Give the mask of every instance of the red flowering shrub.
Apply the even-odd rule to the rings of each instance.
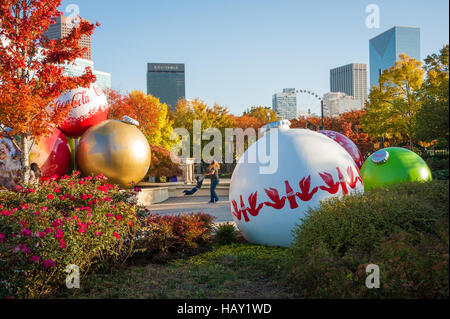
[[[132,251],[135,234],[139,225],[136,216],[136,207],[133,202],[136,191],[119,192],[118,187],[108,184],[104,176],[81,178],[77,173],[71,176],[65,176],[58,180],[54,179],[43,181],[38,189],[17,187],[17,192],[0,192],[0,298],[5,297],[33,298],[45,296],[58,287],[64,284],[67,274],[65,270],[68,265],[75,265],[79,267],[81,277],[94,265],[123,261]]]
[[[207,214],[199,213],[195,214],[172,216],[168,216],[152,215],[148,216],[142,229],[140,239],[137,244],[141,249],[145,249],[151,252],[156,251],[162,251],[164,252],[176,250],[182,250],[186,248],[195,248],[205,243],[211,238],[212,224],[214,217]]]
[[[180,176],[184,173],[179,163],[173,162],[169,151],[159,146],[151,145],[151,153],[152,157],[151,161],[151,165],[149,169],[148,175],[156,177],[160,177],[165,176],[167,177]]]

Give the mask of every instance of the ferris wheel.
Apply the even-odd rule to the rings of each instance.
[[[298,95],[297,101],[298,109],[298,116],[316,116],[320,117],[322,112],[322,97],[318,94],[313,91],[305,89],[301,89],[296,92]]]

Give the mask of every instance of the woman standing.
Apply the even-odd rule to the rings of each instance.
[[[219,163],[215,160],[213,160],[213,161],[209,167],[209,173],[204,176],[206,177],[210,176],[211,178],[211,198],[209,203],[213,204],[219,201],[219,198],[216,193],[216,188],[220,181],[219,178],[219,173],[220,167]]]

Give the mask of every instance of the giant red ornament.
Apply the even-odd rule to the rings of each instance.
[[[334,131],[327,130],[323,130],[318,132],[327,136],[335,141],[343,147],[352,157],[357,165],[359,170],[361,169],[364,164],[363,156],[362,155],[358,148],[351,139],[350,139],[346,136],[340,133]]]
[[[71,154],[67,139],[59,129],[55,129],[53,133],[49,136],[41,139],[34,143],[29,156],[30,163],[36,163],[41,170],[43,178],[49,178],[53,176],[57,176],[60,177],[68,173],[71,165]]]
[[[106,96],[102,90],[96,84],[91,84],[90,88],[79,88],[68,92],[59,97],[56,101],[57,105],[63,105],[67,103],[71,103],[71,108],[64,122],[60,127],[61,131],[68,136],[73,137],[79,137],[89,128],[107,119],[108,111],[109,107]]]
[[[61,177],[69,172],[71,161],[71,152],[66,138],[59,129],[55,129],[53,133],[47,137],[42,137],[34,142],[29,155],[29,164],[36,163],[39,167],[42,174],[42,178],[49,178],[55,176]],[[3,137],[0,141],[0,185],[10,189],[14,188],[20,182],[21,172],[22,170],[19,151],[10,139]]]

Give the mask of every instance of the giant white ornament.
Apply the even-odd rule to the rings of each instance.
[[[56,101],[56,105],[62,105],[69,103],[71,107],[66,119],[60,127],[60,130],[66,135],[72,137],[79,137],[89,128],[102,122],[107,119],[109,107],[106,96],[102,90],[95,84],[91,84],[89,88],[78,88],[67,92],[59,97]]]
[[[281,246],[288,247],[292,245],[294,237],[292,231],[295,226],[301,223],[309,208],[318,208],[321,201],[334,197],[341,197],[347,194],[364,191],[364,186],[358,169],[349,153],[340,145],[326,136],[309,130],[299,129],[290,129],[286,122],[279,122],[280,127],[271,129],[268,133],[251,146],[240,159],[233,174],[230,187],[230,200],[233,219],[247,240],[254,243],[273,246]],[[271,154],[270,159],[277,169],[271,174],[267,169],[268,164],[258,158],[253,162],[251,154],[264,154],[266,149]],[[268,128],[278,126],[271,123]],[[273,145],[268,144],[272,138]]]

